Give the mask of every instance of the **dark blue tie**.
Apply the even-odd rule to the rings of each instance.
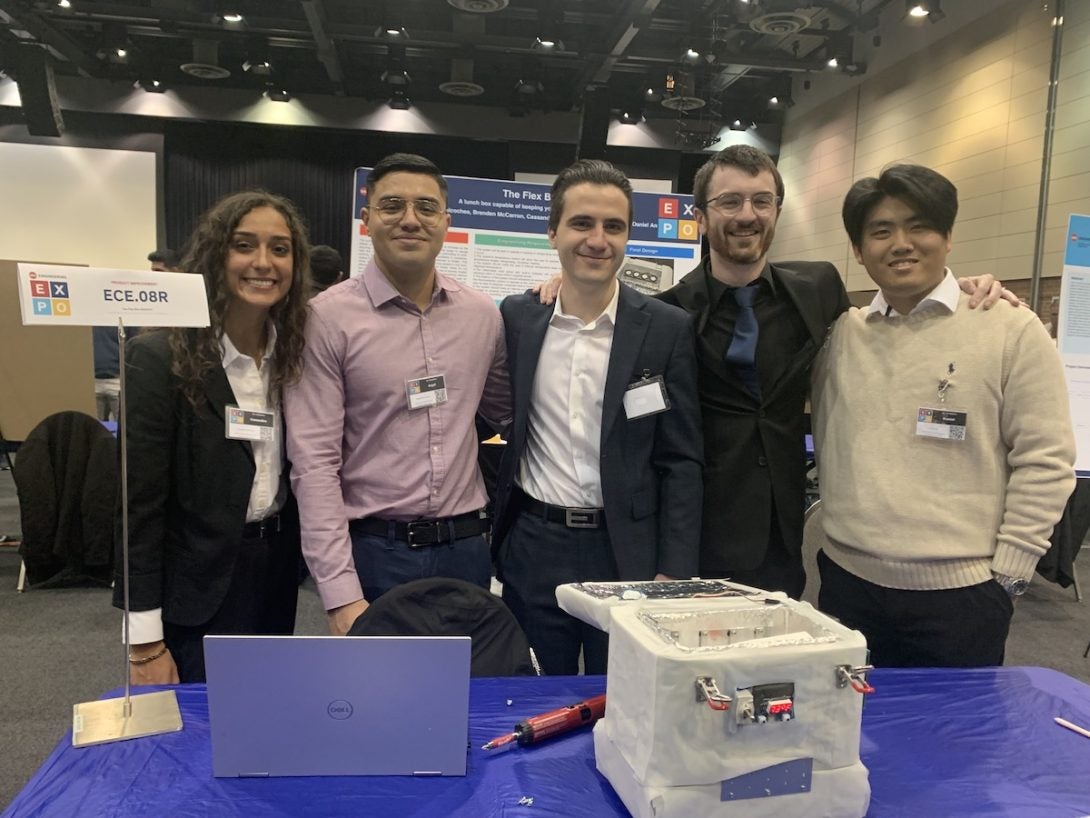
[[[726,362],[733,366],[744,386],[751,395],[759,401],[761,397],[760,386],[755,362],[759,329],[756,315],[753,305],[758,292],[758,286],[747,286],[734,289],[733,293],[738,309],[735,320],[733,336],[725,357]]]

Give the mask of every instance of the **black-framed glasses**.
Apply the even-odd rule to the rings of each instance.
[[[427,199],[408,200],[397,197],[386,197],[370,207],[377,212],[384,223],[391,224],[400,221],[405,215],[407,208],[411,206],[418,220],[423,224],[429,226],[434,226],[438,224],[446,212],[438,201]]]
[[[782,204],[782,197],[769,193],[760,193],[750,196],[733,193],[724,193],[704,203],[702,207],[706,209],[711,208],[728,215],[732,215],[740,212],[746,201],[750,202],[754,212],[764,215],[771,213]]]

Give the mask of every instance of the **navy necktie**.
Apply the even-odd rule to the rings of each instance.
[[[758,286],[747,286],[734,289],[733,295],[738,307],[732,339],[725,357],[726,362],[734,368],[747,391],[757,400],[761,399],[760,386],[755,362],[759,330],[756,314],[753,306],[758,292]]]

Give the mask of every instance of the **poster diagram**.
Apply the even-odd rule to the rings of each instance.
[[[467,283],[499,300],[553,276],[560,266],[547,238],[550,186],[544,184],[448,176],[450,228],[436,265],[440,272]],[[696,265],[701,251],[692,195],[635,193],[633,199],[633,221],[625,260],[618,277],[649,295],[666,289]],[[355,174],[350,271],[355,275],[362,271],[370,259],[373,249],[360,215],[367,203],[366,179],[369,168],[357,168]]]

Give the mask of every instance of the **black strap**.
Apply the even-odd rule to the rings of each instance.
[[[520,507],[522,511],[539,516],[546,521],[564,525],[570,528],[583,528],[596,529],[605,527],[605,521],[604,508],[586,508],[564,507],[542,502],[520,491]]]
[[[477,510],[452,517],[405,522],[384,520],[379,518],[364,518],[352,521],[350,525],[353,531],[373,536],[388,537],[392,526],[394,540],[408,543],[412,547],[444,543],[485,533],[490,530],[490,519]]]

